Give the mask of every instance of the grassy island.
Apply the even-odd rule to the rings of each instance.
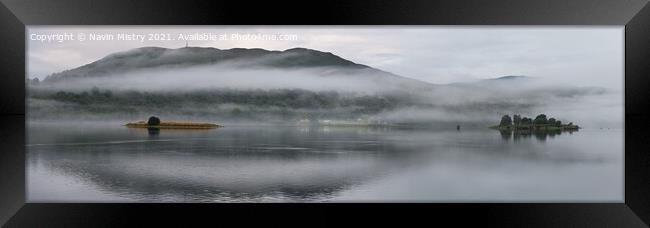
[[[489,128],[500,130],[513,131],[576,131],[580,129],[579,125],[575,125],[571,122],[564,124],[560,121],[553,118],[549,118],[544,114],[539,115],[533,119],[527,117],[523,117],[523,118],[519,115],[515,114],[512,119],[508,114],[503,116],[499,125],[494,125]]]
[[[136,122],[128,123],[124,126],[131,128],[143,128],[166,129],[211,129],[221,127],[223,126],[215,124],[209,123],[205,123],[183,122],[165,121],[165,122],[160,121],[157,117],[150,117],[148,121],[140,121]]]

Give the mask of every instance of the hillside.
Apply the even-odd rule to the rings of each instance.
[[[239,69],[252,69],[261,68],[290,70],[323,68],[328,70],[320,72],[324,75],[347,75],[362,74],[390,80],[391,83],[400,83],[412,85],[420,84],[426,86],[427,83],[403,77],[364,65],[355,63],[328,52],[324,52],[305,48],[294,48],[281,51],[272,51],[258,48],[250,49],[240,48],[224,49],[197,47],[189,47],[174,49],[170,49],[158,47],[143,47],[122,52],[114,53],[91,63],[72,69],[52,74],[44,79],[44,83],[64,81],[82,78],[90,78],[141,71],[149,69],[168,68],[176,69],[196,66],[219,65]]]

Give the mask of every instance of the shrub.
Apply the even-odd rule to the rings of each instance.
[[[513,114],[513,124],[517,126],[521,124],[522,120],[520,115],[515,114],[514,116]]]
[[[512,120],[509,115],[504,115],[501,120],[500,125],[501,126],[511,126],[512,124]]]
[[[160,119],[158,117],[152,116],[150,117],[149,118],[147,124],[150,125],[160,125]]]
[[[546,124],[548,122],[547,118],[545,114],[541,114],[537,116],[533,121],[533,123],[537,125],[538,124]]]

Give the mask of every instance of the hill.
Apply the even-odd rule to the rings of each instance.
[[[223,49],[204,47],[189,47],[174,49],[155,47],[143,47],[122,52],[114,53],[91,63],[72,69],[52,74],[46,77],[43,82],[46,83],[66,81],[84,78],[93,78],[118,74],[126,74],[151,69],[158,69],[162,68],[179,69],[200,66],[218,65],[238,69],[275,69],[288,70],[311,69],[323,69],[318,71],[321,76],[334,75],[371,75],[373,80],[385,80],[387,84],[401,84],[405,86],[428,87],[432,84],[400,76],[361,64],[355,63],[328,52],[302,48],[293,48],[282,51],[274,51],[256,48],[250,49],[241,48]]]

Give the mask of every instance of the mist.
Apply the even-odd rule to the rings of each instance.
[[[185,68],[159,68],[119,74],[111,74],[99,77],[78,78],[73,81],[56,82],[41,86],[44,89],[74,91],[81,91],[89,88],[96,87],[119,91],[134,90],[156,92],[205,90],[226,88],[247,90],[254,89],[290,89],[297,88],[315,91],[328,91],[333,90],[343,92],[359,92],[374,93],[399,89],[405,89],[399,84],[392,83],[400,79],[387,77],[376,78],[373,74],[359,70],[351,71],[343,69],[327,68],[294,69],[288,70],[268,68],[260,68],[244,69],[225,66],[221,65],[200,66]]]
[[[222,122],[272,123],[292,121],[307,118],[356,120],[360,118],[397,123],[435,123],[441,126],[460,124],[479,127],[496,123],[503,114],[518,114],[534,118],[538,114],[543,113],[565,122],[574,122],[583,126],[598,128],[622,128],[622,92],[598,87],[581,87],[541,78],[525,77],[510,79],[494,79],[463,83],[441,84],[419,83],[415,80],[374,71],[328,67],[284,69],[248,66],[243,63],[229,62],[224,64],[184,67],[165,67],[48,83],[30,87],[29,112],[34,117],[51,119],[71,117],[78,119],[142,119],[150,115],[158,115],[176,119],[206,119]],[[124,105],[98,101],[72,102],[51,97],[62,91],[78,96],[109,93],[112,99],[132,100],[136,97],[143,97],[145,104],[131,103]],[[214,96],[252,96],[245,99],[213,99]],[[276,100],[260,104],[249,101],[250,99]],[[286,105],[295,99],[309,104]],[[331,100],[330,102],[311,104],[311,100]],[[159,103],[153,105],[147,103],[154,100]],[[288,102],[274,102],[286,98]]]

